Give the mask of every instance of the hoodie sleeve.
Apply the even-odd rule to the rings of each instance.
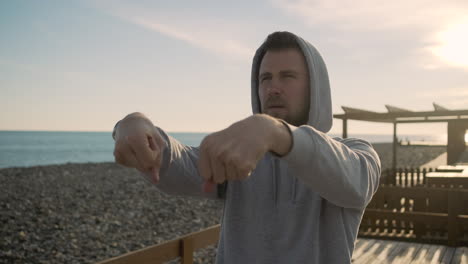
[[[156,127],[160,133],[166,145],[163,154],[162,162],[160,170],[160,180],[156,185],[157,188],[166,193],[171,194],[190,196],[205,198],[216,199],[220,197],[220,189],[224,185],[218,185],[216,190],[207,194],[203,190],[203,185],[204,181],[199,174],[197,165],[199,154],[199,148],[184,145],[169,135],[160,128]],[[146,173],[142,175],[149,180],[151,175]]]
[[[291,151],[283,158],[299,180],[325,199],[341,207],[350,208],[365,208],[378,188],[381,172],[381,165],[378,155],[369,143],[363,140],[357,139],[334,139],[310,126],[305,125],[298,127],[289,125],[293,139],[293,145]]]

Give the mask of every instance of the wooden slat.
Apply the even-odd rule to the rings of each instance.
[[[392,243],[387,243],[386,246],[379,250],[378,254],[374,256],[372,258],[368,258],[365,262],[362,263],[369,264],[377,263],[381,262],[385,262],[388,257],[396,250],[400,247],[402,242],[390,242]]]
[[[98,264],[129,264],[133,263],[146,264],[161,263],[177,258],[180,254],[180,244],[179,240],[173,240],[164,243],[152,246],[139,250],[135,251],[113,258],[105,260]]]
[[[375,243],[375,240],[371,239],[368,239],[358,238],[353,252],[352,257],[353,260],[357,259],[372,246],[373,243]]]
[[[359,257],[355,259],[354,263],[357,263],[362,264],[367,263],[373,259],[384,249],[388,247],[392,244],[392,242],[379,240],[375,240],[375,243],[373,243],[368,247],[366,251],[362,253]]]
[[[197,250],[203,248],[207,246],[212,245],[218,242],[220,230],[220,224],[213,226],[202,231],[196,233],[193,235],[197,238],[193,240],[193,244],[194,250]]]
[[[457,248],[440,245],[435,245],[414,243],[376,240],[374,239],[359,239],[363,241],[353,254],[352,263],[357,264],[384,263],[399,263],[403,264],[410,263],[414,264],[417,263],[447,263],[445,264],[454,263],[452,264],[468,263],[468,247],[461,247]]]
[[[427,221],[431,221],[439,223],[446,223],[448,214],[444,213],[440,213],[418,212],[406,212],[402,213],[400,212],[393,212],[388,210],[376,209],[367,209],[364,214],[364,217],[369,216],[383,218],[390,218],[402,220],[406,220]]]
[[[401,254],[395,257],[395,259],[394,263],[410,263],[415,256],[419,251],[423,248],[424,244],[416,243],[409,243],[407,244],[411,244],[405,248],[408,250],[402,252]]]
[[[451,263],[457,264],[462,263],[468,263],[468,248],[466,247],[460,247],[458,248],[457,248],[452,259]]]
[[[426,256],[433,246],[434,245],[424,244],[413,257],[411,261],[406,263],[412,263],[410,264],[417,263],[423,263],[422,260],[424,260]]]
[[[410,170],[407,168],[406,167],[404,171],[405,175],[405,181],[404,185],[407,187],[409,186],[410,182]]]
[[[442,259],[447,248],[446,246],[438,246],[435,251],[434,254],[431,259],[429,263],[433,264],[440,263]]]
[[[441,263],[450,263],[452,259],[455,252],[455,249],[457,248],[451,247],[446,247],[446,250],[440,262]]]
[[[427,250],[421,250],[420,253],[422,254],[418,254],[411,262],[411,264],[415,263],[420,264],[424,264],[431,263],[434,258],[440,253],[440,250],[444,247],[442,246],[436,245],[432,245],[425,248]]]
[[[389,254],[387,259],[385,260],[391,263],[409,263],[412,259],[413,257],[422,246],[421,244],[404,242],[399,243],[399,247],[394,250],[391,254]]]

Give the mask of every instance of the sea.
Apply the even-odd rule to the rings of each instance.
[[[114,142],[111,136],[111,132],[62,132],[40,131],[0,131],[0,168],[19,167],[25,167],[41,165],[61,164],[70,163],[83,163],[114,162],[113,152]],[[202,140],[208,133],[194,133],[174,132],[168,134],[182,143],[191,146],[198,146]],[[410,141],[443,143],[438,135],[399,135],[400,139]],[[392,142],[392,135],[350,134],[349,137],[355,137],[364,139],[374,143]],[[330,136],[341,136],[332,134]]]

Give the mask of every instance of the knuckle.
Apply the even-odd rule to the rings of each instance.
[[[240,166],[239,170],[242,175],[246,175],[247,176],[253,169],[252,167],[248,165],[245,165],[241,167]]]
[[[230,157],[229,162],[231,165],[236,166],[240,166],[241,164],[241,160],[242,160],[240,156],[238,155],[234,155]]]
[[[253,162],[248,162],[246,166],[246,168],[250,171],[254,170],[256,166],[257,165]]]
[[[229,161],[228,154],[227,156],[226,152],[220,149],[221,150],[217,150],[214,154],[214,159],[215,157],[218,161],[222,161],[224,163]]]

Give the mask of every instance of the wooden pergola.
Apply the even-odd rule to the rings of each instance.
[[[393,168],[396,169],[397,141],[397,124],[402,123],[416,123],[447,122],[447,164],[453,164],[458,161],[460,154],[464,152],[466,145],[464,137],[468,127],[468,109],[462,110],[451,110],[434,103],[434,111],[413,111],[389,105],[385,105],[388,112],[381,113],[367,110],[342,106],[345,114],[335,114],[334,118],[342,119],[343,123],[343,138],[347,138],[347,121],[350,120],[387,123],[393,123]]]

